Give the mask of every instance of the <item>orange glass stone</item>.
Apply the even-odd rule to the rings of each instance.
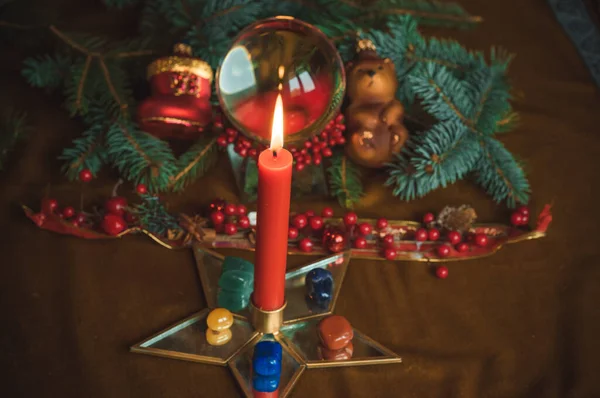
[[[333,351],[336,351],[346,347],[353,337],[353,328],[344,316],[334,315],[325,318],[319,323],[318,330],[319,336],[322,343],[323,347]]]
[[[232,338],[232,333],[230,329],[219,331],[214,331],[210,329],[206,329],[206,338],[208,343],[213,346],[220,346],[225,344],[229,342]]]
[[[221,331],[228,330],[232,325],[234,319],[232,313],[228,310],[224,308],[218,308],[211,311],[207,318],[207,324],[208,328],[214,331]]]

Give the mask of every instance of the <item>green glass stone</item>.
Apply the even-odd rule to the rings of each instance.
[[[253,282],[254,280],[253,275],[247,272],[236,270],[230,270],[232,271],[223,272],[219,280],[218,284],[220,288],[241,293],[253,290]]]
[[[230,256],[225,256],[222,266],[222,273],[235,270],[249,273],[254,274],[254,265],[250,262],[241,258]]]
[[[250,294],[239,294],[239,293],[221,289],[219,290],[217,299],[219,307],[228,309],[230,311],[234,312],[238,312],[246,308],[249,304]]]

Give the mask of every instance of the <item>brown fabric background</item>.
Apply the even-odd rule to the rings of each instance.
[[[478,30],[438,32],[479,50],[498,44],[517,54],[511,72],[518,96],[515,106],[523,118],[519,129],[501,138],[508,148],[525,161],[534,192],[531,206],[537,214],[545,203],[555,201],[554,220],[547,238],[510,246],[490,258],[449,265],[450,275],[445,282],[434,278],[425,264],[352,261],[336,312],[347,317],[354,325],[404,357],[404,364],[306,372],[295,389],[293,397],[600,397],[597,375],[600,344],[598,209],[600,142],[600,103],[598,93],[576,51],[557,24],[545,1],[460,1],[467,9],[486,18]],[[0,337],[1,395],[5,397],[235,397],[241,395],[228,369],[128,353],[128,346],[206,306],[190,252],[171,252],[140,236],[109,242],[90,242],[40,231],[19,212],[19,202],[35,205],[50,181],[52,194],[63,204],[78,205],[79,188],[60,177],[57,154],[82,128],[60,108],[59,99],[27,86],[18,75],[20,52],[6,46],[0,69],[0,104],[27,108],[36,128],[28,144],[21,146],[0,178],[0,225],[2,229],[0,252]],[[383,176],[366,179],[367,195],[358,208],[359,216],[413,219],[428,210],[438,210],[446,204],[473,203],[483,221],[507,221],[508,211],[492,202],[479,188],[466,180],[409,204],[397,200],[382,186]],[[236,190],[228,164],[224,161],[208,176],[195,183],[185,194],[168,198],[173,208],[193,211],[217,196],[236,201]],[[71,2],[69,27],[111,30],[130,25],[127,15],[104,13],[100,4],[82,6]],[[89,203],[108,195],[115,177],[105,174],[84,191]],[[330,206],[341,212],[332,200],[293,203],[293,211]]]

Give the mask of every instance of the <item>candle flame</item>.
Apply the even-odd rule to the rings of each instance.
[[[275,106],[272,128],[271,142],[270,146],[270,150],[275,151],[275,152],[279,150],[283,147],[283,112],[282,97],[280,93],[278,95]]]

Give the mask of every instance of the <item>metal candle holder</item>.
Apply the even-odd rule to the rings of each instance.
[[[333,312],[346,272],[350,258],[349,252],[335,254],[290,271],[286,275],[286,305],[279,310],[266,312],[253,308],[246,308],[234,314],[234,322],[231,328],[233,339],[223,346],[213,346],[207,343],[205,336],[207,317],[211,309],[217,308],[218,283],[224,257],[218,253],[195,246],[194,253],[208,308],[192,315],[139,343],[130,348],[133,352],[216,365],[229,366],[246,397],[253,397],[252,384],[252,355],[257,343],[263,340],[274,340],[280,343],[283,349],[282,366],[279,388],[279,397],[286,397],[306,369],[398,363],[402,361],[400,357],[354,328],[352,359],[332,361],[322,359],[319,348],[320,344],[317,330],[319,321]],[[310,306],[305,297],[305,275],[315,268],[326,268],[331,272],[334,282],[331,300],[327,306],[319,307]]]

